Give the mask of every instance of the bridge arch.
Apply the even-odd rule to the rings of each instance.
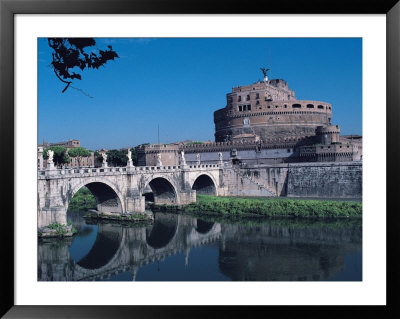
[[[178,195],[177,188],[174,184],[168,177],[159,175],[161,176],[156,175],[146,181],[144,189],[148,186],[150,187],[153,193],[154,201],[155,204],[160,205],[167,204],[165,205],[178,204]]]
[[[155,219],[152,226],[146,229],[146,241],[149,246],[154,249],[160,249],[166,247],[175,237],[178,230],[179,224],[179,216],[170,214],[157,213],[155,216]]]
[[[67,204],[67,209],[69,204],[69,203],[78,190],[85,186],[89,189],[96,199],[97,203],[97,210],[104,212],[115,213],[121,213],[125,211],[125,205],[124,198],[117,187],[112,183],[106,179],[102,178],[95,178],[84,179],[86,180],[77,184],[72,188],[71,195],[68,199]]]
[[[122,245],[124,241],[124,235],[122,227],[116,226],[109,224],[98,224],[98,230],[95,242],[86,255],[78,261],[75,261],[77,265],[87,270],[94,270],[106,268],[114,262],[116,256],[121,249]]]
[[[213,222],[208,222],[198,218],[196,221],[196,228],[195,228],[197,232],[201,234],[205,234],[209,233],[214,226],[216,224]]]
[[[205,172],[201,172],[194,178],[193,179],[193,184],[192,182],[191,188],[196,191],[197,195],[198,194],[217,195],[217,184],[214,178],[211,174]]]

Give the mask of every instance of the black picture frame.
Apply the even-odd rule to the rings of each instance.
[[[0,91],[1,169],[1,179],[6,188],[2,191],[3,205],[1,240],[3,245],[1,263],[1,305],[0,314],[6,318],[112,318],[203,317],[226,317],[233,314],[241,316],[254,315],[253,310],[260,310],[268,317],[294,315],[299,318],[305,316],[352,317],[369,314],[376,318],[390,318],[399,316],[399,312],[397,287],[399,283],[398,275],[399,263],[396,259],[398,252],[399,232],[395,230],[399,226],[396,208],[396,185],[398,174],[399,153],[398,148],[400,95],[399,66],[400,48],[400,4],[398,0],[320,0],[252,1],[245,3],[205,1],[121,0],[55,0],[51,1],[35,0],[0,0],[0,61]],[[16,168],[14,162],[14,18],[15,14],[40,14],[149,14],[229,14],[233,13],[262,14],[385,14],[387,23],[387,79],[387,119],[386,161],[387,195],[386,199],[387,237],[387,306],[242,306],[238,307],[218,306],[23,306],[14,304],[14,190],[14,176]]]

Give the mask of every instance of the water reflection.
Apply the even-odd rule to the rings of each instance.
[[[39,240],[38,249],[38,281],[117,280],[196,281],[247,280],[256,281],[310,281],[333,280],[357,281],[362,280],[361,253],[361,220],[298,220],[286,219],[230,221],[181,215],[156,213],[154,223],[137,226],[126,226],[118,224],[85,222],[80,212],[69,213],[68,218],[80,232],[73,238],[60,240],[51,239]]]

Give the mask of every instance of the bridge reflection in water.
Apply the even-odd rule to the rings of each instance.
[[[191,281],[202,280],[208,281],[221,280],[281,281],[362,280],[361,251],[361,221],[348,220],[334,221],[317,221],[269,220],[249,226],[244,224],[207,221],[189,216],[157,213],[153,224],[142,226],[125,226],[106,223],[86,224],[79,213],[71,213],[68,218],[79,231],[75,238],[56,240],[40,240],[38,246],[38,281],[138,280],[165,280],[174,281],[187,280]]]

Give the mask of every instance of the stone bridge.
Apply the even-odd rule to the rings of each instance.
[[[38,171],[38,228],[43,227],[55,222],[66,224],[66,213],[71,200],[78,190],[85,186],[90,190],[97,200],[97,210],[106,213],[122,213],[126,211],[144,213],[145,209],[145,198],[143,194],[149,192],[153,193],[155,204],[175,205],[179,206],[189,204],[196,201],[196,193],[219,195],[225,195],[226,191],[223,182],[223,164],[218,164],[201,165],[159,166],[90,168],[70,169],[57,169],[53,168]]]
[[[133,281],[138,269],[148,264],[163,260],[178,253],[184,253],[186,265],[187,263],[190,249],[212,242],[218,241],[221,236],[221,225],[217,223],[212,223],[182,215],[158,213],[153,224],[145,227],[123,227],[106,223],[98,225],[98,230],[95,242],[88,253],[78,261],[73,261],[67,248],[71,243],[66,240],[58,242],[50,240],[39,245],[38,256],[38,281],[87,281],[105,279],[117,274],[129,272],[133,274]]]

